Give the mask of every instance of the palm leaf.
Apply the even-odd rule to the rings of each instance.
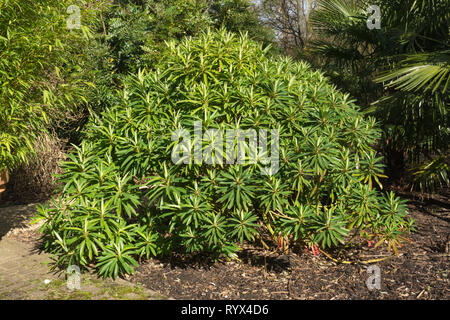
[[[442,186],[450,184],[449,175],[450,171],[449,166],[450,156],[446,155],[442,155],[434,159],[426,162],[415,168],[414,175],[414,184],[419,186],[421,190],[422,189],[431,191],[438,186]]]
[[[439,90],[443,93],[447,91],[450,78],[450,51],[445,51],[430,53],[423,53],[410,55],[399,64],[402,66],[381,76],[375,81],[382,82],[391,81],[386,85],[398,89],[408,91],[417,91],[421,89],[425,91],[431,90],[433,93]]]

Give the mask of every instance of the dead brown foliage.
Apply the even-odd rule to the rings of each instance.
[[[57,180],[55,175],[61,173],[60,162],[65,159],[65,155],[66,141],[59,138],[54,134],[42,134],[35,142],[35,148],[36,154],[30,159],[28,163],[24,163],[17,168],[11,173],[10,180],[7,186],[7,190],[5,200],[17,203],[26,203],[36,201],[42,201],[49,198],[57,186]]]

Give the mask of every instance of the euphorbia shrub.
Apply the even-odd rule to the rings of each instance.
[[[376,190],[383,167],[371,146],[380,135],[372,118],[364,118],[349,96],[336,90],[320,72],[312,71],[307,64],[294,62],[288,58],[272,58],[256,43],[223,31],[208,32],[198,38],[185,40],[178,45],[170,43],[156,72],[142,71],[129,78],[121,103],[92,118],[86,130],[86,139],[64,164],[64,173],[61,179],[66,184],[59,197],[40,210],[40,216],[45,222],[41,229],[47,250],[58,255],[60,264],[78,264],[84,266],[95,262],[101,275],[109,276],[132,272],[137,258],[180,252],[189,253],[205,253],[214,258],[222,256],[234,257],[242,241],[258,241],[264,231],[275,239],[290,239],[290,245],[319,245],[324,248],[346,243],[355,232],[395,248],[402,236],[411,226],[404,203],[392,194],[382,195]],[[179,144],[180,132],[194,133],[194,123],[223,132],[230,129],[279,130],[279,167],[270,174],[263,174],[261,161],[228,164],[224,161],[196,162],[192,154],[174,164],[173,151]],[[192,151],[190,146],[200,143],[205,155],[210,137],[204,132],[203,139],[185,143],[185,151]],[[275,140],[271,140],[268,150],[273,153]],[[231,145],[238,150],[238,143],[235,138]],[[256,152],[258,160],[262,152],[260,148]]]

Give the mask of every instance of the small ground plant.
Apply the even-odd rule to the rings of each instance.
[[[46,250],[58,256],[60,265],[76,264],[82,266],[95,264],[100,275],[116,277],[121,274],[132,273],[138,259],[178,252],[187,253],[204,253],[214,259],[222,257],[234,258],[244,241],[262,241],[261,234],[267,232],[277,242],[328,248],[348,243],[357,233],[380,244],[385,243],[396,252],[400,239],[412,228],[404,202],[391,193],[383,195],[375,187],[381,188],[382,164],[371,147],[380,135],[372,118],[364,118],[349,96],[336,90],[321,73],[312,71],[307,64],[294,62],[288,58],[270,57],[260,45],[244,36],[237,36],[222,30],[218,32],[207,32],[200,37],[187,39],[179,44],[170,43],[156,72],[141,71],[128,78],[120,103],[91,118],[86,130],[86,138],[63,165],[64,172],[61,177],[64,186],[60,195],[39,209],[39,219],[45,220],[41,229]],[[238,132],[238,128],[247,132],[278,132],[277,140],[272,135],[266,151],[233,136],[224,143],[215,139],[227,131]],[[277,170],[264,170],[269,153],[279,159]],[[229,150],[242,152],[242,162],[230,163]],[[196,123],[205,128],[199,138],[191,140],[184,138],[195,132]],[[200,145],[200,154],[211,156],[200,163],[195,157],[195,145]]]

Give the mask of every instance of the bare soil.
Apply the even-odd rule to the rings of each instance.
[[[446,189],[438,195],[430,195],[424,199],[422,194],[402,192],[398,195],[409,200],[408,205],[411,216],[416,219],[417,230],[409,236],[410,242],[405,243],[397,257],[383,247],[374,248],[366,243],[343,250],[328,253],[332,258],[353,263],[337,263],[324,255],[315,256],[310,252],[298,251],[287,254],[265,251],[257,246],[246,246],[240,255],[241,262],[232,261],[210,264],[177,255],[167,259],[151,259],[141,264],[136,274],[129,279],[143,284],[148,288],[177,299],[446,299],[450,299],[449,272],[450,190]],[[372,275],[367,272],[367,267],[374,264],[381,270],[381,289],[369,290],[366,284],[367,279]],[[382,261],[367,263],[360,262],[386,258]]]

